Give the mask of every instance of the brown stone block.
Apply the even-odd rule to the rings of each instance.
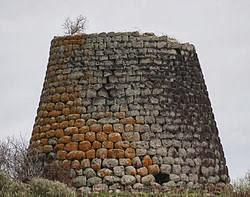
[[[160,169],[158,165],[156,164],[152,165],[149,165],[148,168],[148,173],[150,174],[154,174],[152,175],[157,174],[160,172]]]
[[[104,169],[101,169],[97,172],[98,176],[102,177],[102,178],[106,176],[110,176],[112,174],[112,170],[106,168],[102,168]]]
[[[52,95],[51,101],[54,103],[56,103],[60,101],[61,95],[57,93],[57,94]]]
[[[121,133],[110,133],[108,137],[109,141],[113,142],[117,142],[122,140],[122,138],[120,134]]]
[[[67,155],[67,159],[78,159],[79,160],[85,158],[85,152],[81,151],[70,151]]]
[[[102,159],[96,158],[94,159],[92,159],[91,164],[91,168],[95,170],[96,171],[100,170],[101,168]]]
[[[45,125],[40,128],[41,130],[41,132],[46,132],[50,130],[50,125],[47,124]]]
[[[56,129],[55,132],[55,137],[60,138],[64,136],[64,132],[63,129]]]
[[[126,124],[125,127],[125,132],[130,132],[134,131],[134,129],[133,124]]]
[[[95,124],[96,124],[97,121],[94,119],[88,119],[86,123],[87,127],[88,126]]]
[[[41,144],[44,145],[48,145],[48,139],[44,138],[45,139],[41,139]]]
[[[119,161],[119,165],[124,166],[131,166],[132,164],[132,162],[130,158],[120,158]]]
[[[130,147],[130,143],[127,141],[120,141],[115,143],[115,148],[120,149],[125,149]]]
[[[33,133],[31,140],[34,141],[35,141],[39,139],[40,139],[40,134],[38,133],[33,134],[35,133]]]
[[[48,153],[53,151],[53,149],[52,145],[44,145],[43,148],[44,153]]]
[[[54,111],[49,112],[49,117],[55,117],[60,116],[62,112],[60,111],[52,110]]]
[[[124,154],[125,154],[123,149],[109,149],[108,152],[108,157],[111,158],[124,158]]]
[[[129,117],[122,119],[119,121],[123,124],[135,124],[136,122],[134,118],[132,117]]]
[[[50,130],[46,132],[46,137],[49,138],[54,137],[56,133],[55,134],[55,130]]]
[[[103,132],[108,133],[112,133],[113,132],[113,128],[112,124],[104,124],[103,127]]]
[[[102,147],[102,146],[101,142],[97,141],[94,141],[92,144],[92,148],[94,149],[98,149]]]
[[[70,113],[70,109],[69,108],[65,108],[62,110],[62,114],[65,115],[69,115]]]
[[[84,169],[90,167],[90,160],[88,159],[83,159],[81,162],[81,167]]]
[[[63,93],[60,98],[60,99],[62,102],[66,102],[70,100],[69,94],[67,93]]]
[[[113,127],[114,132],[121,132],[119,133],[124,132],[124,125],[122,124],[117,123],[119,124],[114,124]]]
[[[85,127],[85,120],[83,119],[77,119],[75,122],[75,126],[79,128],[83,127],[84,125]]]
[[[89,132],[89,126],[84,126],[80,128],[79,129],[79,133],[84,133]]]
[[[60,123],[52,123],[51,125],[51,129],[55,129],[53,130],[58,129],[60,128]],[[52,118],[54,118],[53,116]],[[49,120],[49,122],[50,122],[50,121]]]
[[[142,176],[144,176],[148,174],[148,169],[146,167],[142,167],[138,169],[137,168],[137,173]]]
[[[62,163],[63,168],[66,169],[70,169],[71,165],[71,161],[69,160],[64,160]]]
[[[64,150],[64,144],[56,144],[54,148],[55,151]]]
[[[96,135],[96,139],[101,142],[108,140],[107,139],[107,134],[103,132],[97,132]]]
[[[60,128],[63,129],[67,128],[68,126],[68,121],[62,121],[60,124]]]
[[[68,124],[69,127],[74,127],[75,123],[75,120],[69,120],[68,122],[69,126]]]
[[[114,115],[115,117],[121,119],[125,118],[125,112],[115,112]]]
[[[147,166],[152,165],[153,162],[152,161],[151,157],[149,155],[145,155],[142,162],[144,167],[149,167]]]
[[[95,157],[95,151],[96,150],[92,149],[86,152],[86,158],[89,159],[94,159]]]
[[[113,112],[105,112],[105,117],[107,118],[111,118],[113,116]]]
[[[68,127],[65,129],[64,130],[65,135],[71,135],[79,133],[78,132],[78,128],[76,127]]]
[[[71,168],[76,169],[80,169],[81,167],[81,165],[79,161],[77,160],[75,160],[71,162]]]
[[[64,148],[66,151],[73,151],[78,149],[78,143],[76,142],[70,142],[66,144]]]
[[[131,148],[127,148],[125,151],[125,157],[128,158],[134,158],[135,156],[135,149]]]
[[[79,143],[79,150],[87,152],[85,151],[87,151],[91,149],[91,143],[88,141],[83,141]]]
[[[58,150],[60,151],[57,151],[56,157],[58,158],[56,159],[63,160],[67,158],[67,152],[62,150]]]
[[[74,134],[72,137],[72,141],[77,142],[84,141],[84,134]]]
[[[102,125],[100,124],[92,124],[90,127],[90,131],[95,132],[101,132],[102,130]]]
[[[85,140],[88,141],[92,142],[95,141],[96,137],[95,139],[95,132],[87,132],[85,135]]]
[[[72,107],[71,109],[71,114],[68,115],[68,119],[71,120],[76,120],[80,118],[80,114],[75,113],[75,111],[72,111]],[[74,126],[75,126],[75,125],[74,124]]]
[[[42,139],[46,137],[46,133],[42,132],[41,134],[40,132],[40,139]]]
[[[58,143],[61,143],[65,144],[71,142],[71,137],[69,136],[64,136],[60,138],[59,137]]]
[[[109,141],[106,141],[102,142],[102,147],[105,148],[109,149],[113,149],[113,142]]]
[[[96,153],[96,157],[99,158],[103,159],[106,158],[107,158],[108,152],[106,148],[101,148],[97,149]]]

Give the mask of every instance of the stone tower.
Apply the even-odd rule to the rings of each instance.
[[[73,36],[55,37],[51,43],[50,53],[45,80],[38,109],[31,140],[31,146],[39,149],[49,157],[61,162],[64,167],[70,171],[74,186],[86,190],[146,189],[149,185],[164,188],[181,186],[188,187],[200,187],[209,185],[222,186],[229,182],[229,178],[223,151],[204,80],[196,52],[193,45],[180,43],[165,36],[158,37],[151,33],[138,34],[138,32],[87,34]]]

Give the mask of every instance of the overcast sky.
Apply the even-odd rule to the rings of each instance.
[[[45,75],[51,38],[56,35],[63,35],[62,25],[66,17],[75,17],[81,14],[87,16],[89,21],[86,33],[117,31],[128,31],[153,32],[159,35],[168,35],[176,38],[182,42],[189,42],[195,45],[199,58],[217,123],[231,178],[235,179],[243,176],[246,171],[250,170],[250,45],[250,0],[171,0],[65,0],[44,0],[40,1],[28,0],[0,0],[0,125],[0,140],[13,135],[17,136],[20,134],[26,138],[30,138]]]

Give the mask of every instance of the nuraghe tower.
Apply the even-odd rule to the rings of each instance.
[[[194,46],[188,43],[183,44],[164,36],[158,37],[151,33],[140,34],[136,32],[118,33],[112,33],[88,34],[70,36],[56,37],[52,40],[48,65],[38,110],[31,139],[31,146],[39,149],[49,157],[61,162],[65,169],[69,169],[73,185],[77,188],[88,191],[107,190],[143,190],[151,186],[158,187],[162,189],[174,187],[201,187],[209,185],[223,186],[230,181],[222,147],[198,58]]]

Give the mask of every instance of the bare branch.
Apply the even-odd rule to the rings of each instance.
[[[87,22],[87,17],[80,15],[74,20],[69,19],[71,18],[66,18],[64,23],[63,26],[63,27],[65,31],[64,33],[68,35],[72,35],[82,33],[85,31]]]

